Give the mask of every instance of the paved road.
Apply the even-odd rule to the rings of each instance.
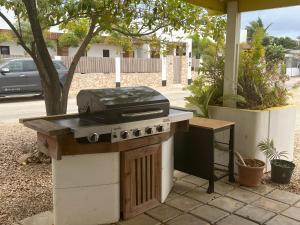
[[[43,99],[39,97],[28,97],[24,98],[0,99],[0,122],[17,122],[19,118],[33,117],[37,116],[41,116],[45,115],[45,108]],[[184,106],[184,98],[190,94],[186,91],[183,91],[181,86],[177,87],[169,88],[165,88],[161,87],[156,89],[164,94],[170,101],[172,105],[182,107]],[[68,104],[68,113],[77,112],[76,97],[70,97]]]
[[[44,101],[38,97],[30,98],[0,99],[0,122],[17,122],[19,118],[33,117],[37,116],[41,116],[45,115],[45,110]],[[160,87],[156,89],[164,94],[170,101],[172,105],[182,107],[185,105],[184,101],[184,97],[189,95],[189,91],[183,91],[181,86],[174,87]],[[296,89],[298,90],[293,90],[293,103],[298,106],[297,119],[297,129],[300,129],[300,88]],[[69,99],[68,109],[68,113],[77,112],[77,108],[75,96]],[[296,77],[287,82],[287,86],[290,90],[295,84],[300,83],[300,77]]]

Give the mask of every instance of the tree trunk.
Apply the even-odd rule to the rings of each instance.
[[[33,57],[38,69],[40,76],[44,93],[46,109],[47,115],[52,115],[65,113],[62,110],[62,91],[60,85],[59,77],[47,48],[47,46],[43,36],[43,32],[38,17],[35,0],[23,0],[24,5],[25,5],[33,36],[36,47],[35,50],[35,57]]]

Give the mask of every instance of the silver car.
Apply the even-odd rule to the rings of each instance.
[[[42,88],[40,76],[36,66],[33,60],[29,58],[17,58],[13,59],[12,58],[8,59],[0,59],[0,97],[19,95],[30,95],[41,94],[43,93]],[[61,85],[63,85],[65,81],[68,71],[61,60],[53,60],[54,65],[59,75]]]

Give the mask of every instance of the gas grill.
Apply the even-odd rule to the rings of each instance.
[[[169,112],[169,100],[158,92],[148,87],[141,86],[139,87],[126,87],[118,88],[96,89],[81,90],[77,96],[77,100],[78,110],[80,114],[87,114],[94,115],[105,123],[111,124],[116,123],[150,119],[159,117],[168,116]]]
[[[127,219],[156,206],[165,201],[173,185],[173,159],[174,135],[179,132],[184,132],[188,130],[188,124],[193,114],[189,111],[170,107],[168,99],[158,92],[148,87],[133,87],[127,88],[123,88],[88,90],[81,90],[77,97],[78,109],[79,113],[71,114],[21,119],[20,121],[26,126],[37,131],[37,144],[39,151],[52,157],[53,195],[53,206],[54,224],[58,225],[73,224],[104,224],[117,223],[121,217]]]
[[[171,121],[170,115],[176,114],[176,110],[170,108],[169,100],[160,93],[148,87],[140,86],[142,87],[133,87],[81,90],[77,96],[77,102],[79,114],[78,118],[66,118],[53,121],[55,123],[65,127],[69,127],[74,134],[74,137],[80,142],[88,142],[92,143],[103,142],[109,142],[113,143],[136,138],[153,135],[170,131],[170,123],[176,121]],[[181,111],[177,111],[179,114]]]

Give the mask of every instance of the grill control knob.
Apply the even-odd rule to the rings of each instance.
[[[161,125],[160,125],[156,127],[156,131],[159,132],[163,132],[164,131],[164,127]]]
[[[145,129],[145,133],[149,135],[150,133],[151,135],[153,131],[151,127],[146,127]]]
[[[128,131],[122,131],[121,134],[121,138],[123,139],[127,139],[128,137]]]
[[[87,138],[90,143],[97,143],[99,140],[99,134],[97,133],[93,133],[89,134]]]
[[[141,134],[141,130],[137,129],[136,128],[133,132],[133,135],[137,137],[139,137]]]

